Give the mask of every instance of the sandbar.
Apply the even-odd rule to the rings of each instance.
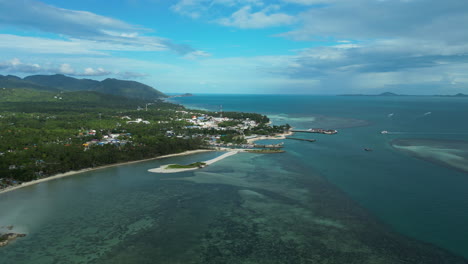
[[[157,173],[173,173],[189,171],[200,169],[199,167],[189,168],[184,168],[170,169],[167,167],[173,164],[167,164],[157,168],[147,170],[150,172]],[[222,155],[207,161],[204,161],[205,164],[208,165],[214,164],[216,162],[236,154],[240,152],[239,150],[234,150],[236,151],[230,151]]]

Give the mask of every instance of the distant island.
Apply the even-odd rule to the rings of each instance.
[[[454,95],[412,95],[398,94],[390,92],[383,92],[385,93],[377,94],[342,94],[337,96],[367,96],[384,97],[388,97],[407,96],[417,96],[436,97],[468,97],[468,95],[462,93],[458,93]]]
[[[184,97],[189,97],[194,96],[193,94],[189,93],[183,93],[185,94],[177,95],[169,96],[169,98]]]
[[[458,94],[452,95],[435,95],[433,96],[444,97],[468,97],[468,96],[467,94],[459,93]]]

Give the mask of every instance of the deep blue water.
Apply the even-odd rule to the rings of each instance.
[[[110,168],[43,183],[0,195],[0,227],[13,224],[17,232],[24,232],[29,235],[0,250],[0,263],[269,263],[451,263],[468,263],[450,256],[440,247],[458,255],[468,256],[468,173],[396,150],[390,144],[397,139],[430,140],[434,142],[456,140],[468,141],[468,98],[406,97],[364,97],[257,95],[198,95],[191,97],[171,99],[190,107],[218,111],[222,104],[223,110],[265,113],[277,124],[288,123],[297,128],[332,128],[340,130],[337,135],[298,134],[294,137],[318,139],[313,143],[284,139],[286,153],[265,155],[243,153],[232,156],[201,170],[165,175],[151,173],[146,170],[168,163],[188,163],[207,160],[222,154],[217,152],[152,161]],[[440,158],[448,158],[447,153],[458,153],[452,144],[440,149]],[[389,130],[390,134],[379,134],[383,130]],[[373,148],[367,153],[363,148]],[[437,248],[422,242],[434,244]]]

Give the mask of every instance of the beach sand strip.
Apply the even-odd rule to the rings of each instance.
[[[190,155],[199,153],[208,152],[214,150],[201,149],[197,150],[186,151],[179,153],[165,155],[147,159],[118,163],[101,166],[92,168],[88,168],[80,170],[75,171],[71,171],[64,173],[62,173],[32,181],[23,183],[15,186],[10,187],[0,190],[0,194],[8,192],[29,186],[44,182],[62,178],[71,176],[82,173],[87,172],[108,168],[118,166],[131,164],[148,161],[167,158],[178,156]]]
[[[157,168],[147,170],[150,172],[157,173],[173,173],[189,171],[200,169],[199,167],[191,168],[170,169],[166,167],[174,164],[167,164]],[[241,151],[236,150],[234,151],[230,151],[222,155],[207,161],[202,162],[206,164],[206,165],[210,165],[215,163],[230,156],[234,155],[240,152]]]

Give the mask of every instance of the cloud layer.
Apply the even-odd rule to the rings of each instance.
[[[0,70],[7,72],[16,73],[34,74],[43,73],[57,73],[69,75],[74,76],[107,76],[113,73],[100,67],[98,68],[87,67],[80,71],[76,70],[69,64],[63,64],[56,66],[43,66],[39,64],[35,63],[23,63],[19,58],[15,58],[8,61],[0,62]],[[126,74],[126,75],[131,77],[130,74]]]
[[[257,12],[253,12],[251,6],[244,6],[229,17],[217,20],[218,23],[222,25],[229,26],[246,29],[247,28],[263,28],[275,26],[286,25],[292,24],[295,20],[293,16],[281,13],[273,13],[280,8],[277,6],[269,6]]]
[[[275,4],[278,1],[244,0],[181,0],[171,7],[173,12],[196,19],[202,18],[224,26],[246,29],[256,29],[289,25],[293,24],[296,21],[294,17],[281,11],[281,4]]]
[[[185,55],[197,51],[188,45],[179,44],[175,43],[168,39],[154,36],[144,36],[152,30],[139,26],[130,24],[123,21],[95,14],[90,12],[65,9],[45,4],[41,2],[33,0],[20,0],[14,1],[0,0],[0,25],[7,25],[16,28],[28,30],[37,30],[43,32],[52,33],[61,36],[66,36],[69,46],[82,46],[94,48],[94,50],[117,50],[140,49],[152,51],[169,50],[181,55]],[[61,40],[53,39],[49,39],[50,42],[58,42]],[[38,41],[46,41],[43,39],[38,39]],[[42,51],[47,50],[43,47]],[[67,44],[62,41],[62,44]]]
[[[300,51],[294,59],[296,63],[285,71],[291,78],[315,78],[320,80],[324,88],[336,90],[339,86],[353,89],[385,89],[412,86],[413,92],[424,92],[425,87],[430,83],[442,89],[456,85],[459,89],[466,89],[468,76],[458,69],[468,69],[468,35],[464,26],[468,23],[468,6],[463,0],[433,1],[413,0],[395,1],[357,0],[355,1],[334,1],[320,8],[312,8],[298,15],[303,24],[299,28],[280,35],[295,40],[336,41],[337,45],[316,47]]]

